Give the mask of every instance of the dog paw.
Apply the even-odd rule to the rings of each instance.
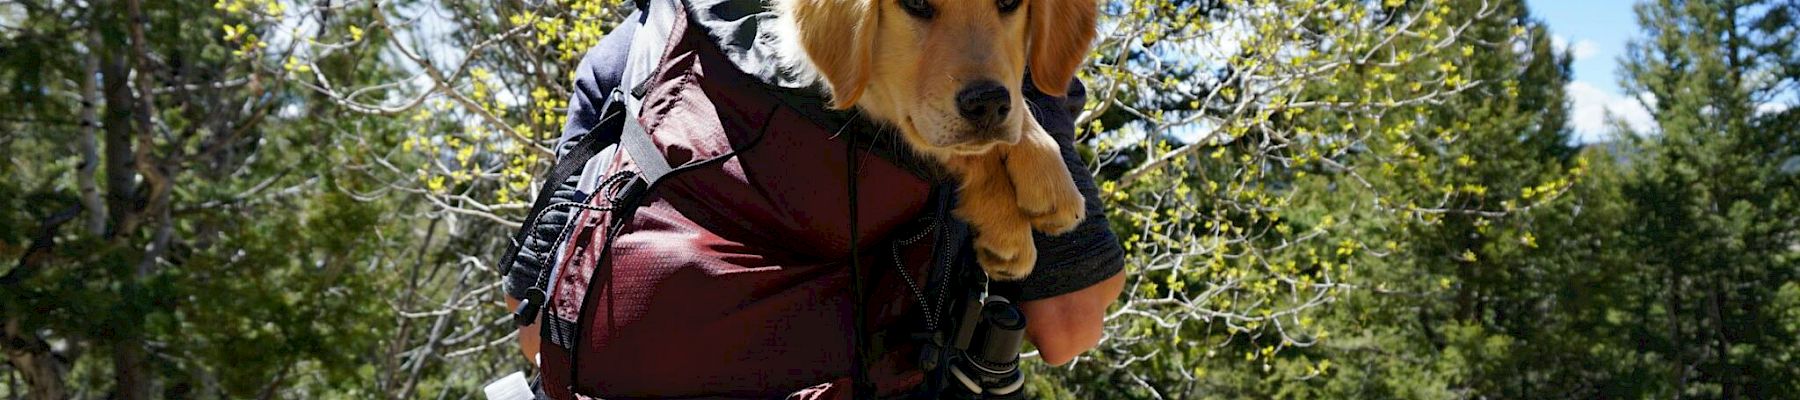
[[[1040,180],[1029,185],[1025,184],[1020,185],[1016,204],[1036,230],[1051,235],[1058,235],[1068,232],[1078,225],[1085,217],[1086,208],[1084,199],[1071,180],[1066,179],[1058,180]]]
[[[975,240],[977,260],[990,279],[997,281],[1010,281],[1023,279],[1030,274],[1035,265],[1037,254],[1030,230],[1019,230],[996,232],[981,232]]]
[[[1034,124],[1029,126],[1021,143],[1010,149],[1005,162],[1008,175],[1015,190],[1015,203],[1024,218],[1038,231],[1051,235],[1059,235],[1073,229],[1084,219],[1086,210],[1084,199],[1075,184],[1057,143],[1039,127]]]

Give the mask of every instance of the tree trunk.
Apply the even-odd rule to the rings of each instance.
[[[53,352],[49,344],[33,332],[25,332],[17,320],[10,319],[4,322],[4,330],[0,334],[0,348],[4,349],[7,361],[23,378],[28,391],[25,398],[33,400],[60,400],[68,397],[63,378],[66,368]]]
[[[141,248],[141,244],[132,243],[145,219],[150,204],[138,182],[140,177],[154,192],[158,183],[155,177],[144,175],[146,171],[154,171],[157,166],[147,165],[152,126],[139,122],[148,119],[141,108],[150,98],[140,98],[130,83],[134,69],[140,76],[139,87],[148,82],[147,71],[140,66],[149,62],[141,54],[133,56],[131,39],[118,30],[102,29],[101,52],[105,57],[101,66],[104,96],[106,101],[103,122],[108,198],[108,207],[114,221],[109,241],[133,248]],[[115,384],[112,398],[120,400],[146,400],[151,398],[150,366],[141,328],[141,313],[137,312],[141,297],[141,283],[146,271],[140,268],[118,277],[119,287],[110,325],[113,331],[102,337],[103,343],[110,347]],[[97,13],[119,15],[117,5],[98,2],[93,6]],[[141,30],[140,13],[124,13],[132,18],[125,24],[133,30]],[[147,97],[150,93],[150,87],[135,88]]]
[[[121,400],[146,400],[150,399],[151,384],[148,373],[147,355],[142,343],[141,335],[134,333],[129,333],[115,339],[112,350],[112,355],[116,385],[114,398]]]
[[[98,33],[90,30],[89,53],[84,59],[83,72],[79,82],[81,102],[79,143],[82,158],[82,162],[76,177],[83,206],[88,216],[87,230],[95,237],[103,237],[106,233],[108,211],[96,182],[98,169],[101,163],[98,139],[99,122],[97,112],[100,100],[96,80],[100,70],[100,61],[98,51],[101,45]]]
[[[105,106],[101,125],[103,134],[104,164],[107,186],[106,200],[111,219],[112,229],[106,237],[111,240],[128,235],[137,226],[139,205],[132,138],[132,95],[126,78],[130,73],[126,66],[123,53],[115,49],[117,38],[107,38],[100,49],[103,59],[101,66],[102,84]]]
[[[1667,311],[1670,344],[1669,349],[1673,366],[1673,375],[1676,384],[1673,398],[1677,399],[1684,398],[1688,379],[1685,348],[1682,344],[1683,340],[1680,324],[1681,316],[1679,312],[1680,299],[1678,294],[1681,289],[1679,285],[1679,277],[1674,270],[1675,265],[1669,265],[1670,270],[1666,275],[1665,304]]]
[[[144,209],[144,214],[157,221],[158,225],[137,267],[137,279],[141,281],[151,274],[158,260],[165,251],[169,241],[172,224],[167,218],[172,185],[168,171],[157,157],[154,138],[156,127],[154,122],[157,111],[154,105],[154,82],[151,78],[154,73],[144,29],[149,22],[142,10],[140,0],[126,0],[127,14],[131,19],[126,25],[129,34],[133,75],[137,92],[134,115],[138,129],[136,133],[137,148],[134,156],[138,171],[150,189]]]
[[[1723,389],[1723,395],[1727,398],[1742,398],[1737,382],[1745,371],[1737,368],[1730,356],[1731,339],[1726,332],[1727,321],[1722,309],[1729,299],[1724,291],[1723,284],[1716,280],[1709,283],[1709,291],[1707,303],[1709,317],[1714,338],[1710,342],[1714,345],[1715,360],[1714,368]]]

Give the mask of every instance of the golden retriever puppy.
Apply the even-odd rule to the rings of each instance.
[[[914,150],[941,163],[961,178],[961,196],[955,212],[975,230],[978,261],[993,280],[1017,280],[1029,274],[1037,260],[1031,229],[1051,234],[1065,233],[1084,219],[1084,205],[1053,138],[1036,122],[1020,91],[1028,68],[1039,91],[1062,96],[1088,52],[1097,30],[1097,0],[774,0],[788,67],[825,85],[836,109],[858,108],[867,116],[894,125]]]

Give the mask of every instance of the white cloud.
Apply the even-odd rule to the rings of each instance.
[[[1596,43],[1590,40],[1582,39],[1574,44],[1572,50],[1572,58],[1577,61],[1587,59],[1593,57],[1598,51],[1598,47]]]
[[[1615,132],[1614,126],[1610,121],[1615,119],[1623,122],[1636,132],[1647,132],[1655,128],[1654,121],[1649,112],[1636,100],[1609,92],[1584,81],[1574,81],[1565,87],[1572,104],[1571,124],[1575,133],[1577,142],[1590,143],[1608,140]]]
[[[1756,109],[1757,115],[1771,115],[1783,112],[1790,108],[1792,105],[1776,102],[1769,102],[1759,105]]]
[[[1590,58],[1597,54],[1598,50],[1598,44],[1592,40],[1586,39],[1580,39],[1571,44],[1567,37],[1559,35],[1552,35],[1552,43],[1553,49],[1558,52],[1569,51],[1574,61],[1578,61]]]

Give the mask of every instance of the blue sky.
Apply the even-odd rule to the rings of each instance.
[[[1534,16],[1546,22],[1559,45],[1572,50],[1574,57],[1574,80],[1567,88],[1572,101],[1573,128],[1579,142],[1591,142],[1606,139],[1611,135],[1605,121],[1608,113],[1629,122],[1641,130],[1650,127],[1650,116],[1636,101],[1624,96],[1619,84],[1618,62],[1630,40],[1640,35],[1632,9],[1634,0],[1527,0]]]

